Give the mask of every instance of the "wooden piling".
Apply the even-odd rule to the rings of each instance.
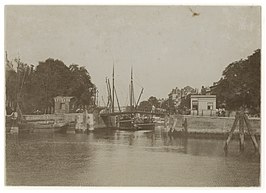
[[[244,124],[246,124],[248,132],[250,136],[254,146],[256,152],[259,152],[259,146],[257,142],[256,138],[253,131],[251,130],[251,126],[249,120],[248,121],[248,116],[245,114],[243,109],[239,112],[237,112],[233,125],[225,144],[224,149],[224,150],[227,156],[228,146],[228,145],[233,135],[233,133],[236,127],[238,122],[239,122],[239,136],[240,150],[241,152],[244,151]]]
[[[244,117],[244,120],[246,124],[248,132],[250,136],[254,146],[256,152],[259,152],[259,145],[258,144],[255,136],[251,129],[251,126],[249,121],[247,115],[242,116]]]
[[[233,135],[233,133],[236,127],[239,120],[239,113],[237,113],[235,117],[235,119],[232,127],[230,132],[229,133],[229,134],[224,147],[224,151],[227,152],[228,150],[228,146],[231,139]]]
[[[183,121],[182,127],[183,125],[183,130],[186,134],[188,131],[187,126],[188,126],[187,122],[187,118],[186,117]]]
[[[240,114],[239,123],[239,138],[240,136],[239,140],[240,150],[242,153],[244,150],[244,116]]]

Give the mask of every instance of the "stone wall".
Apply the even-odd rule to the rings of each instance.
[[[226,133],[230,131],[234,121],[234,117],[217,117],[197,116],[183,115],[177,116],[179,115],[175,115],[170,117],[166,124],[167,127],[172,127],[170,126],[176,125],[173,127],[177,130],[181,130],[183,127],[182,125],[186,117],[188,128],[188,132],[192,132],[213,133]],[[260,134],[261,127],[260,118],[249,118],[249,119],[252,129],[256,134]],[[238,127],[237,126],[236,132],[238,131]],[[245,128],[246,130],[246,125]]]
[[[106,127],[105,123],[101,117],[96,113],[88,113],[87,112],[86,117],[84,113],[69,113],[65,114],[55,114],[35,115],[24,115],[25,119],[29,122],[33,124],[38,126],[43,125],[45,128],[45,125],[52,125],[55,123],[64,123],[77,122],[76,129],[82,129],[87,128],[90,130],[96,129],[98,128],[102,128]]]
[[[67,122],[75,121],[75,118],[78,116],[82,115],[84,113],[71,113],[67,114],[50,114],[34,115],[24,115],[24,117],[27,121],[31,122],[46,121],[52,121],[57,120],[55,121],[65,120]]]

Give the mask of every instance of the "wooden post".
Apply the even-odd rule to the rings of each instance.
[[[228,149],[228,145],[233,135],[233,133],[236,127],[239,120],[239,114],[237,111],[237,114],[236,114],[234,122],[230,132],[229,131],[229,135],[227,139],[224,147],[224,150],[227,154]]]
[[[254,134],[251,130],[251,126],[249,121],[247,115],[244,115],[244,120],[246,124],[249,134],[251,138],[256,152],[259,152],[259,146],[257,142],[256,138]]]
[[[187,118],[186,117],[183,124],[185,133],[189,132],[188,131],[187,126],[188,126],[187,122]]]
[[[239,122],[239,136],[240,136],[239,140],[240,146],[240,151],[243,152],[244,150],[244,117],[241,113],[240,115]]]
[[[244,123],[246,124],[248,132],[250,136],[254,146],[256,152],[259,152],[259,146],[257,142],[256,138],[253,131],[251,130],[251,126],[249,120],[248,121],[248,117],[244,112],[244,110],[239,111],[241,112],[237,112],[233,125],[225,144],[224,149],[224,150],[227,156],[228,146],[228,145],[232,137],[234,131],[237,125],[238,120],[239,122],[239,132],[240,138],[239,136],[240,144],[240,151],[244,151]]]

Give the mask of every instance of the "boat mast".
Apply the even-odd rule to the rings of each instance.
[[[112,112],[114,112],[114,94],[115,90],[114,81],[114,64],[113,62],[113,67],[112,80]]]
[[[25,75],[26,73],[24,68],[23,67],[21,61],[20,63],[20,58],[18,58],[17,61],[17,76],[18,76],[16,84],[17,84],[16,87],[16,111],[18,114],[18,120],[19,122],[24,121],[26,121],[23,115],[22,111],[20,107],[20,103],[22,103],[22,97],[21,95],[23,86],[24,86]],[[23,78],[21,77],[22,75],[22,70],[24,74],[23,73]]]
[[[111,89],[110,82],[108,78],[106,78],[107,90],[108,96],[108,100],[107,107],[112,113],[112,106],[113,102],[111,94]]]
[[[106,106],[108,108],[110,101],[110,96],[108,84],[108,79],[106,76],[106,85],[108,97],[107,98],[108,100]]]
[[[130,109],[132,112],[133,108],[133,102],[134,98],[133,100],[134,95],[133,90],[133,70],[131,66],[131,73],[130,88]]]

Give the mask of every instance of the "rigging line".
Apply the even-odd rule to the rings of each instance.
[[[104,100],[104,97],[102,96],[103,105],[106,106],[106,104]]]
[[[106,107],[108,107],[110,102],[110,95],[108,85],[108,80],[107,82],[108,78],[106,76],[106,80],[107,92],[108,97],[106,98],[108,99]]]
[[[108,85],[109,94],[110,102],[110,106],[111,104],[110,108],[114,107],[113,106],[113,100],[111,94],[111,88],[109,79],[107,79]]]
[[[21,85],[19,92],[21,94],[23,86],[24,86],[25,76],[26,76],[25,69],[24,72],[22,80]]]
[[[128,97],[129,97],[127,93],[126,95],[125,106],[129,105],[128,104]]]
[[[125,104],[123,103],[128,101],[126,101],[125,102],[125,97],[126,99],[127,100],[128,95],[127,91],[124,91],[127,89],[120,89],[116,92],[120,93],[120,99],[122,98],[124,100],[120,100],[121,103],[121,104]],[[124,88],[123,86],[122,88]]]
[[[139,79],[137,75],[134,75],[133,79],[138,85],[142,87],[142,84],[140,82],[142,81],[139,81]]]
[[[144,91],[143,87],[137,101],[135,109],[136,108],[137,108],[141,97],[143,93],[143,89]]]
[[[118,105],[119,112],[121,112],[120,106],[117,94],[115,87],[114,86],[114,90],[117,101],[117,105]]]

